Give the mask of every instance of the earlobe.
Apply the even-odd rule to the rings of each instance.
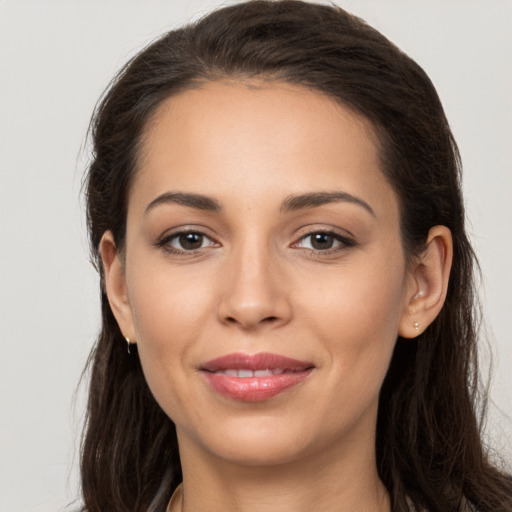
[[[103,267],[105,292],[107,295],[111,309],[123,334],[123,336],[132,340],[135,338],[133,326],[131,307],[129,301],[127,291],[125,271],[122,258],[117,249],[113,235],[110,231],[106,231],[103,235],[100,244],[100,251]]]
[[[399,335],[405,338],[415,338],[425,330],[434,320],[442,309],[446,297],[453,254],[453,243],[450,230],[444,226],[436,226],[430,229],[425,250],[420,255],[409,273],[410,284],[405,299],[404,309],[399,328]]]

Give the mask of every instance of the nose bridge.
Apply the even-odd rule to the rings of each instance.
[[[243,239],[232,245],[226,268],[226,275],[220,277],[224,281],[223,292],[219,305],[219,318],[223,323],[236,324],[245,329],[254,329],[262,325],[272,324],[273,325],[282,324],[288,321],[291,311],[280,269],[279,259],[269,240],[256,232],[252,232],[246,235]]]

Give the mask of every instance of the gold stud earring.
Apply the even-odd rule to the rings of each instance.
[[[419,324],[418,322],[414,322],[413,327],[414,325],[415,330],[418,331],[420,330]]]

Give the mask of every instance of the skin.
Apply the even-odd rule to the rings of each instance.
[[[224,80],[186,91],[163,102],[147,126],[138,170],[129,194],[126,248],[118,252],[110,232],[105,233],[101,245],[108,297],[123,334],[136,342],[147,381],[157,401],[176,425],[184,476],[182,510],[237,511],[389,511],[388,495],[378,476],[374,451],[378,396],[398,334],[411,339],[428,326],[443,306],[451,261],[450,230],[439,225],[431,229],[425,253],[406,261],[400,235],[398,198],[379,168],[378,151],[370,124],[331,99],[304,88],[282,83],[244,83]],[[262,402],[239,402],[220,395],[210,387],[199,369],[204,362],[234,352],[270,352],[313,363],[314,371],[300,384]],[[364,200],[373,212],[356,202],[343,200],[282,213],[282,202],[294,194],[335,191]],[[206,195],[221,204],[222,212],[208,211],[165,201],[148,208],[157,197],[171,191]],[[192,230],[204,233],[199,249],[186,252],[175,232]],[[313,244],[312,233],[333,232],[342,237],[327,251]]]

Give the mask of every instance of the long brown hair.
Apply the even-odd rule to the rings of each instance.
[[[376,448],[379,474],[390,494],[394,512],[425,508],[431,511],[460,511],[469,502],[482,512],[512,511],[512,479],[491,465],[482,446],[480,413],[485,402],[478,403],[480,390],[477,362],[477,317],[474,276],[475,257],[466,235],[458,151],[436,91],[424,71],[375,29],[338,7],[289,0],[277,1],[256,0],[220,9],[193,24],[168,33],[143,50],[119,72],[96,109],[91,126],[93,153],[85,183],[88,223],[93,261],[102,277],[98,246],[104,231],[112,231],[118,251],[124,247],[128,193],[137,165],[139,145],[150,116],[164,99],[196,84],[228,77],[242,78],[255,77],[299,84],[329,96],[366,117],[372,123],[379,138],[381,167],[400,199],[402,242],[408,255],[419,253],[432,226],[445,225],[451,230],[454,243],[454,259],[446,302],[437,319],[415,340],[398,340],[380,396]],[[89,360],[90,391],[81,462],[84,507],[88,512],[165,510],[167,500],[182,478],[174,425],[155,401],[145,381],[135,345],[128,356],[126,346],[101,285],[102,330]]]

